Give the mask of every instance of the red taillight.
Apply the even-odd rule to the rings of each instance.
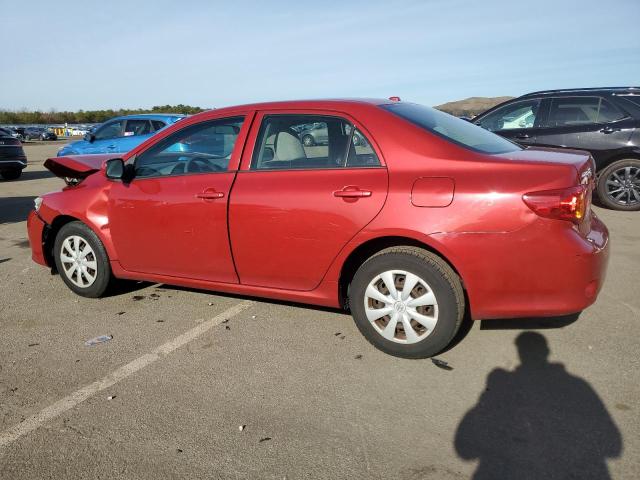
[[[587,212],[589,190],[588,185],[581,185],[563,189],[526,193],[522,198],[528,207],[541,217],[571,221],[578,224],[585,216]]]

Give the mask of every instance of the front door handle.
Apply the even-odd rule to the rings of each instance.
[[[531,138],[529,134],[523,133],[516,135],[516,137],[514,138],[521,139],[527,139]]]
[[[196,194],[196,197],[205,200],[212,200],[222,198],[226,195],[222,192],[215,191],[214,189],[208,188],[209,189],[205,189],[202,193]]]
[[[620,131],[621,129],[608,126],[600,130],[600,132],[607,134],[608,134]]]
[[[346,186],[342,190],[334,191],[333,194],[335,197],[348,198],[357,198],[370,197],[372,194],[372,192],[368,190],[363,190],[356,186]]]

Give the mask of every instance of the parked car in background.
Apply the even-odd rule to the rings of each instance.
[[[21,143],[19,139],[13,136],[13,132],[4,128],[0,128],[0,176],[6,180],[13,180],[20,177],[23,169],[27,166],[27,159]]]
[[[18,128],[14,127],[6,126],[4,127],[0,127],[3,130],[7,133],[8,133],[15,138],[16,138],[22,141],[23,139],[22,133],[20,132]],[[20,129],[23,131],[24,133],[24,129]]]
[[[45,130],[45,131],[40,134],[40,140],[47,141],[55,141],[59,138],[58,137],[52,130],[48,129]]]
[[[41,139],[42,135],[47,131],[46,128],[42,127],[27,127],[24,131],[24,139],[27,141],[37,139]]]
[[[362,334],[377,348],[394,355],[413,358],[435,355],[452,341],[467,309],[475,319],[563,315],[578,312],[594,302],[604,280],[608,257],[608,230],[590,209],[595,165],[589,152],[524,148],[472,124],[433,109],[415,104],[383,100],[334,100],[267,103],[217,109],[183,119],[127,153],[57,157],[46,160],[45,166],[70,186],[36,199],[27,224],[33,260],[57,270],[69,288],[84,297],[100,297],[114,278],[136,279],[350,309]],[[301,125],[325,124],[327,131],[326,145],[306,147],[300,137]],[[358,147],[349,141],[354,131],[366,141]]]
[[[605,206],[619,210],[640,210],[640,87],[571,89],[534,92],[503,103],[475,117],[472,122],[486,129],[524,145],[588,150],[593,156],[596,164],[598,197]]]
[[[157,132],[185,117],[184,115],[174,114],[142,114],[117,117],[109,120],[98,126],[86,134],[83,139],[63,146],[58,152],[58,156],[85,154],[114,153],[123,153],[131,150],[149,138]]]
[[[300,126],[298,134],[304,146],[307,147],[318,145],[327,145],[329,136],[327,124],[323,122]],[[356,131],[351,138],[354,145],[364,145],[364,138]],[[350,135],[350,132],[346,133]]]

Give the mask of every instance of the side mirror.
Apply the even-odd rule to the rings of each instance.
[[[95,140],[95,135],[91,133],[88,133],[83,136],[84,140],[90,143],[93,143]]]
[[[124,176],[125,168],[123,160],[120,158],[114,158],[116,159],[111,159],[106,162],[105,174],[108,179],[113,180],[122,180]]]

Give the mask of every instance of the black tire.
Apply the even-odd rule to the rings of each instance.
[[[303,145],[307,147],[310,147],[315,145],[315,141],[314,136],[306,134],[308,135],[304,135],[302,139]]]
[[[412,359],[427,358],[436,355],[449,345],[461,325],[465,309],[464,293],[459,278],[453,270],[443,259],[432,253],[420,248],[403,246],[387,248],[373,256],[363,263],[357,271],[349,287],[349,304],[353,318],[359,330],[372,345],[388,354],[399,357]],[[402,270],[418,276],[428,284],[435,296],[438,306],[438,316],[436,326],[423,339],[414,343],[404,344],[384,338],[367,318],[365,307],[365,292],[369,284],[379,275],[390,270]]]
[[[54,256],[56,267],[62,279],[69,288],[78,295],[91,298],[97,298],[102,296],[107,290],[112,279],[112,274],[107,253],[102,243],[96,234],[88,227],[80,221],[75,221],[64,225],[57,234],[54,243]],[[66,239],[73,236],[79,237],[91,247],[94,255],[92,255],[96,262],[95,279],[91,285],[83,288],[77,285],[71,280],[66,272],[61,260],[61,251],[63,243]]]
[[[18,179],[21,175],[23,170],[19,169],[15,169],[17,170],[10,170],[4,171],[0,173],[3,179],[8,180],[14,180]]]
[[[611,209],[625,211],[636,211],[640,210],[640,198],[635,198],[634,191],[640,197],[640,159],[623,159],[614,162],[599,173],[597,187],[598,197],[604,206]],[[620,178],[620,170],[624,170],[627,168],[636,175],[629,179],[627,184],[620,184],[618,178]],[[617,201],[614,194],[610,193],[616,189],[619,183],[621,188],[628,190],[622,192],[622,197]],[[628,181],[623,176],[622,181]]]

